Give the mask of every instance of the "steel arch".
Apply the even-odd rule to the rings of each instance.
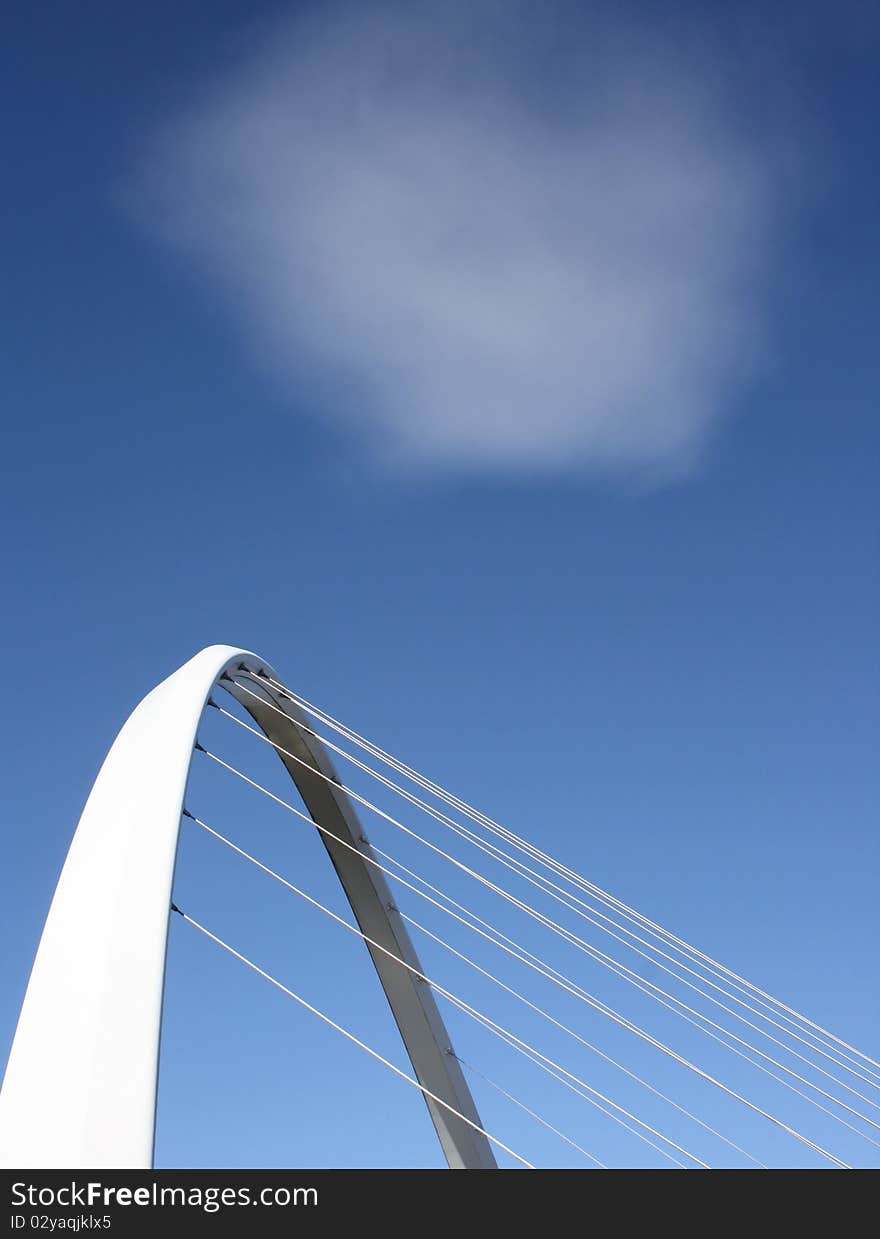
[[[218,679],[244,671],[268,678],[245,694],[230,677],[223,681],[272,742],[301,758],[306,766],[278,753],[315,821],[359,851],[352,851],[319,832],[363,933],[420,972],[418,957],[380,869],[362,858],[373,854],[324,746],[304,730],[305,715],[267,680],[279,679],[268,665],[247,651],[217,644],[206,648],[152,690],[133,711],[109,750],[82,813],[49,909],[24,999],[0,1095],[0,1166],[41,1168],[150,1168],[153,1160],[159,1041],[170,899],[179,829],[194,744],[203,710]],[[430,989],[394,958],[368,946],[419,1083],[478,1126],[479,1116]],[[488,1139],[443,1107],[424,1097],[450,1168],[496,1168]]]

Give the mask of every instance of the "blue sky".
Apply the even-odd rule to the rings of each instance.
[[[293,687],[645,912],[866,1049],[876,1048],[878,613],[877,417],[877,22],[868,5],[814,5],[770,18],[757,6],[674,6],[658,22],[651,9],[532,5],[401,9],[230,3],[122,7],[98,1],[86,8],[15,6],[2,52],[6,156],[4,436],[5,638],[17,671],[7,684],[0,1052],[5,1058],[47,904],[85,795],[117,728],[146,690],[204,645],[225,641],[259,651]],[[439,1164],[419,1099],[322,1033],[180,926],[174,926],[158,1150],[162,1165]],[[400,1062],[396,1035],[360,949],[246,878],[248,896],[231,898],[238,871],[184,835],[179,899]],[[297,836],[201,773],[194,787],[235,837],[258,837],[287,873],[341,905],[317,841]],[[554,1096],[563,1120],[619,1164],[643,1154]],[[483,1112],[545,1162],[569,1156],[481,1093]],[[527,1091],[532,1077],[479,1042],[472,1053]]]

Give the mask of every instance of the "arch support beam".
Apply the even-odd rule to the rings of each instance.
[[[25,996],[0,1096],[0,1166],[41,1168],[150,1168],[153,1155],[159,1040],[170,898],[180,821],[197,730],[207,698],[220,677],[274,744],[299,756],[305,766],[279,753],[315,821],[360,851],[359,855],[320,833],[362,931],[419,971],[417,955],[381,872],[361,857],[371,854],[352,804],[339,786],[327,751],[302,729],[306,719],[288,698],[265,682],[258,690],[247,673],[277,679],[273,670],[250,652],[214,645],[203,650],[145,697],[126,722],[106,757],[81,816],[51,904]],[[393,958],[369,948],[418,1081],[474,1123],[481,1122],[430,989]],[[443,1107],[425,1099],[449,1166],[455,1168],[495,1168],[490,1142]],[[252,691],[247,693],[236,684],[235,675]]]

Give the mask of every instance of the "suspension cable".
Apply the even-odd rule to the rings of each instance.
[[[293,720],[297,727],[337,754],[470,843],[591,924],[724,1011],[868,1104],[880,1110],[879,1105],[757,1025],[638,948],[614,931],[618,930],[739,1005],[785,1034],[875,1089],[880,1089],[880,1083],[816,1045],[770,1016],[627,928],[496,846],[410,792],[300,721]],[[291,716],[279,706],[241,684],[236,684],[240,690],[289,720]],[[272,743],[267,737],[212,701],[219,712],[268,743]]]
[[[382,945],[234,843],[187,810],[185,814],[204,830],[249,862],[344,928],[403,967],[415,977],[428,985],[462,1011],[491,1031],[496,1030],[511,1042],[516,1042],[556,1070],[567,1076],[593,1096],[704,1168],[709,1168],[706,1163],[643,1121],[575,1075],[505,1028],[423,973],[400,956]],[[625,1127],[640,1139],[645,1137],[623,1122]]]
[[[581,989],[580,994],[581,999],[642,1039],[651,1044],[718,1088],[818,1152],[827,1159],[846,1169],[847,1164],[811,1141],[782,1120],[762,1109],[677,1052]],[[309,824],[385,872],[402,882],[398,875],[392,874],[371,857],[335,835],[320,824],[202,746],[197,743],[197,749],[246,783]]]
[[[510,993],[533,1010],[541,1015],[599,1057],[622,1072],[663,1101],[719,1139],[762,1169],[768,1168],[750,1153],[677,1102],[641,1076],[561,1022],[463,953],[398,908],[398,915],[406,922],[459,958],[500,987]],[[541,975],[557,984],[561,983],[557,978],[505,946],[489,935],[481,932],[478,928],[428,896],[382,865],[377,865],[378,870],[399,881],[406,887],[481,936],[486,940],[510,954],[518,961],[536,969]],[[184,816],[188,817],[204,830],[244,858],[297,893],[302,893],[295,887],[201,819],[184,809]],[[409,870],[394,858],[380,852],[388,860],[443,897],[449,899],[416,874]],[[331,838],[349,848],[350,846],[336,836],[331,834]],[[608,1014],[604,1009],[605,1004],[600,1003],[598,1008],[602,1014]],[[313,821],[302,816],[311,825],[316,825]],[[364,859],[370,859],[359,852],[357,854]],[[861,1135],[855,1127],[850,1129]],[[798,1093],[808,1101],[813,1100]],[[831,1111],[824,1111],[835,1118]],[[313,901],[307,896],[303,895],[309,902]],[[466,915],[476,916],[472,912]]]
[[[604,967],[708,1036],[712,1036],[710,1030],[693,1021],[699,1020],[725,1035],[880,1132],[880,1125],[850,1105],[708,1017],[558,923],[430,841],[337,779],[318,769],[213,702],[208,701],[215,709],[255,736],[335,788],[344,792],[354,800],[417,841],[563,939]],[[824,1075],[828,1074],[813,1063],[812,1069]]]
[[[560,988],[685,1065],[690,1066],[689,1062],[632,1022],[628,1020],[563,973],[487,922],[380,848],[371,845],[372,851],[407,874],[439,898],[434,899],[401,878],[401,882],[479,936]],[[880,1143],[833,1111],[733,1045],[728,1044],[715,1034],[703,1030],[732,1053],[879,1150]],[[610,1057],[610,1061],[628,1074],[634,1074]],[[460,911],[462,916],[437,900],[444,900]],[[653,1086],[644,1080],[645,1087],[654,1091]],[[672,1106],[678,1104],[661,1094]]]
[[[514,1095],[509,1092],[488,1075],[453,1051],[450,1051],[462,1067],[480,1078],[486,1083],[567,1144],[579,1152],[599,1168],[604,1169],[609,1168],[579,1144],[549,1122]]]
[[[346,1029],[216,935],[176,906],[171,906],[185,921],[256,973],[361,1049],[450,1113],[476,1131],[528,1169],[536,1168],[530,1162],[453,1107]]]
[[[742,992],[748,992],[762,1005],[773,1006],[787,1022],[807,1026],[804,1031],[818,1040],[828,1038],[843,1057],[854,1055],[864,1064],[880,1069],[880,1063],[846,1041],[695,947],[518,835],[465,802],[390,754],[266,673],[258,676],[243,667],[235,674],[246,675],[263,687],[268,683],[322,723],[435,796],[508,842],[579,888],[587,892],[675,950],[685,954],[701,967],[711,971]]]
[[[691,1120],[719,1139],[762,1169],[768,1169],[759,1160],[697,1116],[664,1094],[649,1082],[621,1064],[568,1026],[561,1022],[465,954],[459,951],[448,942],[405,913],[398,909],[398,913],[403,920],[513,996],[585,1047],[626,1074]]]

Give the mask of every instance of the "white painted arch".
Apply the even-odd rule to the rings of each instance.
[[[269,666],[248,651],[220,645],[207,647],[149,693],[130,715],[107,755],[83,811],[54,894],[28,984],[0,1095],[0,1166],[11,1168],[147,1168],[152,1167],[162,1001],[170,900],[179,828],[197,729],[208,698],[220,677],[274,744],[300,756],[306,767],[279,753],[315,821],[360,850],[361,856],[321,835],[362,931],[397,958],[368,947],[420,1085],[479,1127],[480,1119],[432,994],[398,959],[421,971],[417,955],[380,870],[361,858],[371,853],[350,800],[335,782],[336,772],[324,747],[303,729],[306,719],[291,700],[265,681],[259,691],[266,704],[235,687],[237,671],[279,679]],[[451,1168],[495,1168],[495,1161],[487,1138],[431,1099],[424,1097],[447,1161]]]

